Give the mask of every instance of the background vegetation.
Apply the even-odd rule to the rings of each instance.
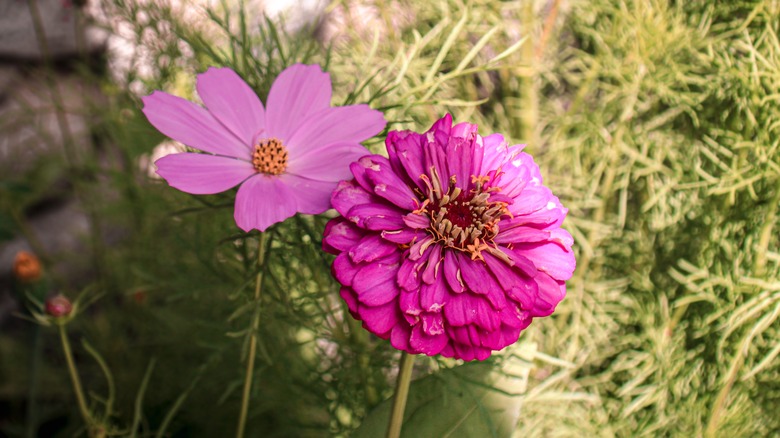
[[[201,11],[208,19],[195,26],[166,3],[113,0],[104,4],[109,30],[123,29],[141,47],[128,68],[113,76],[85,67],[82,73],[101,82],[102,96],[89,111],[93,143],[82,156],[43,157],[35,169],[0,184],[0,240],[23,236],[36,245],[25,219],[51,199],[51,181],[64,176],[70,181],[63,194],[77,198],[91,220],[85,254],[47,253],[44,241],[36,248],[48,266],[73,257],[89,267],[87,276],[51,275],[46,289],[95,300],[69,327],[84,385],[90,390],[93,410],[108,414],[115,434],[218,436],[234,429],[242,378],[241,357],[250,320],[256,239],[234,227],[231,195],[191,197],[150,178],[137,162],[163,140],[141,114],[139,96],[158,88],[194,99],[193,76],[211,65],[232,66],[264,97],[276,74],[294,61],[324,64],[334,81],[334,104],[365,102],[384,111],[392,129],[425,129],[445,112],[480,125],[481,134],[501,132],[534,154],[547,183],[571,211],[564,225],[575,237],[578,265],[566,298],[552,317],[535,321],[516,346],[488,361],[489,372],[503,377],[482,390],[508,395],[520,408],[516,436],[772,436],[780,430],[780,244],[777,227],[780,186],[780,4],[777,0],[731,2],[595,0],[496,2],[490,0],[362,3],[342,0],[329,5],[321,21],[297,30],[266,18],[250,7],[227,3]],[[248,431],[268,436],[349,436],[391,391],[397,354],[387,343],[371,337],[344,313],[328,268],[330,259],[318,250],[324,217],[298,217],[272,229],[260,333],[261,343]],[[81,427],[55,332],[18,317],[0,322],[0,435],[21,436],[29,425],[30,401],[42,434],[68,436]],[[483,397],[464,411],[497,435],[507,435]],[[416,372],[422,376],[458,365],[453,361],[419,358]],[[423,380],[426,390],[458,387],[458,372],[435,383]],[[90,350],[94,350],[110,371],[108,379]],[[447,406],[424,404],[419,408],[447,412]],[[25,313],[24,295],[16,294],[18,312]],[[466,428],[436,431],[465,437]],[[422,428],[406,428],[407,436],[423,436]],[[367,145],[381,151],[380,137]],[[41,329],[41,347],[32,341]]]

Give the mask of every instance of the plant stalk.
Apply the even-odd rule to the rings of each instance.
[[[25,438],[34,438],[37,434],[38,412],[37,397],[40,378],[40,365],[42,360],[43,344],[42,330],[40,325],[35,325],[33,335],[33,346],[30,373],[30,382],[28,388],[26,415],[25,434]]]
[[[246,370],[244,381],[241,408],[236,436],[238,438],[242,438],[244,435],[246,424],[255,361],[257,345],[257,332],[259,328],[261,288],[264,271],[265,247],[265,233],[261,233],[258,239],[258,252],[257,263],[258,271],[256,277],[254,296],[255,308],[253,313]]]
[[[414,361],[414,356],[402,351],[402,353],[399,365],[399,369],[393,401],[390,419],[389,420],[386,438],[399,438],[403,422],[403,418],[409,390]]]
[[[88,431],[92,431],[93,421],[87,406],[79,376],[77,372],[70,345],[64,325],[59,325],[60,338],[70,375],[80,412],[82,416]]]

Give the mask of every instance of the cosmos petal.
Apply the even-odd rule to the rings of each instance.
[[[208,111],[194,103],[173,95],[155,90],[151,95],[142,98],[144,105],[143,111],[150,123],[162,133],[171,138],[193,148],[206,152],[249,160],[251,156],[250,144],[244,142],[228,130]]]
[[[336,186],[336,182],[315,180],[302,176],[287,173],[279,176],[278,179],[284,183],[290,190],[290,194],[294,199],[297,206],[297,211],[306,214],[319,214],[331,208],[330,197]]]
[[[264,231],[272,225],[296,214],[297,205],[294,194],[279,178],[258,174],[244,181],[240,187],[236,197],[234,217],[237,225],[243,230],[247,232],[253,229]]]
[[[266,131],[269,137],[274,137],[282,141],[286,145],[293,134],[302,126],[302,122],[310,115],[329,108],[332,90],[329,73],[323,73],[319,65],[309,65],[295,64],[281,72],[272,85],[268,97],[266,111]]]
[[[364,147],[356,143],[340,142],[323,147],[304,150],[304,154],[296,155],[289,149],[290,158],[286,172],[292,174],[316,180],[328,181],[337,182],[351,177],[349,164],[370,153]]]
[[[326,148],[333,143],[348,142],[357,144],[374,136],[384,129],[386,122],[381,112],[372,109],[366,104],[329,108],[311,114],[308,118],[299,120],[300,126],[290,138],[285,142],[292,155],[297,149],[308,150],[313,150],[320,146]]]
[[[260,100],[255,93],[237,73],[228,68],[216,68],[212,67],[197,77],[197,86],[198,94],[212,115],[227,128],[246,145],[253,145],[257,134],[265,128],[265,110]]]
[[[234,187],[246,179],[257,174],[251,163],[242,160],[214,155],[193,153],[178,153],[165,156],[155,162],[157,174],[166,180],[170,186],[190,194],[213,194],[222,192]]]

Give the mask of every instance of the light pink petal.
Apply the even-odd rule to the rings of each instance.
[[[330,198],[336,186],[336,182],[314,180],[304,177],[287,173],[279,176],[279,179],[290,189],[290,193],[294,198],[297,205],[297,211],[306,214],[319,214],[331,208]]]
[[[285,143],[292,156],[333,144],[346,142],[359,143],[376,135],[383,129],[386,123],[381,112],[372,109],[366,104],[331,108],[311,115],[306,120],[300,120],[300,127]]]
[[[237,194],[234,215],[237,225],[243,230],[248,232],[253,229],[264,231],[273,224],[280,222],[296,214],[296,200],[292,191],[278,178],[259,174],[243,182]]]
[[[303,154],[294,155],[291,151],[287,172],[293,174],[318,180],[338,182],[338,181],[352,178],[349,165],[364,156],[369,154],[369,151],[357,143],[344,142],[331,144],[324,147],[308,150]]]
[[[309,65],[295,64],[282,71],[273,83],[268,96],[266,112],[266,131],[270,136],[278,138],[287,146],[287,141],[310,115],[329,108],[331,96],[331,83],[329,74],[323,72],[318,65]]]
[[[265,127],[265,113],[262,103],[253,90],[232,70],[228,68],[212,68],[197,76],[197,89],[200,97],[212,115],[247,145],[252,145],[255,140],[255,136]]]
[[[251,156],[249,145],[245,143],[228,130],[205,109],[187,100],[160,91],[156,91],[149,96],[142,98],[144,106],[143,111],[150,123],[162,133],[171,138],[193,148],[207,152],[249,160]]]
[[[206,154],[190,153],[178,153],[166,156],[156,161],[157,173],[168,182],[170,186],[185,192],[193,194],[211,194],[223,192],[234,187],[246,179],[257,173],[251,163],[237,159]]]

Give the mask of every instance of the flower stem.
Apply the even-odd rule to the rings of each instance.
[[[74,362],[70,345],[64,325],[60,325],[59,328],[61,343],[68,367],[80,411],[86,426],[89,431],[92,431],[93,422],[85,400],[84,394],[79,376]]]
[[[264,270],[265,246],[265,234],[261,232],[258,241],[258,250],[257,265],[258,271],[256,277],[254,296],[254,301],[255,307],[253,315],[249,345],[249,349],[243,389],[242,402],[237,432],[236,434],[237,438],[243,438],[246,424],[255,360],[257,345],[257,332],[259,328],[261,288]]]
[[[386,438],[397,438],[400,436],[405,408],[409,391],[414,360],[414,356],[404,352],[402,352],[393,400],[392,409],[387,431]]]

